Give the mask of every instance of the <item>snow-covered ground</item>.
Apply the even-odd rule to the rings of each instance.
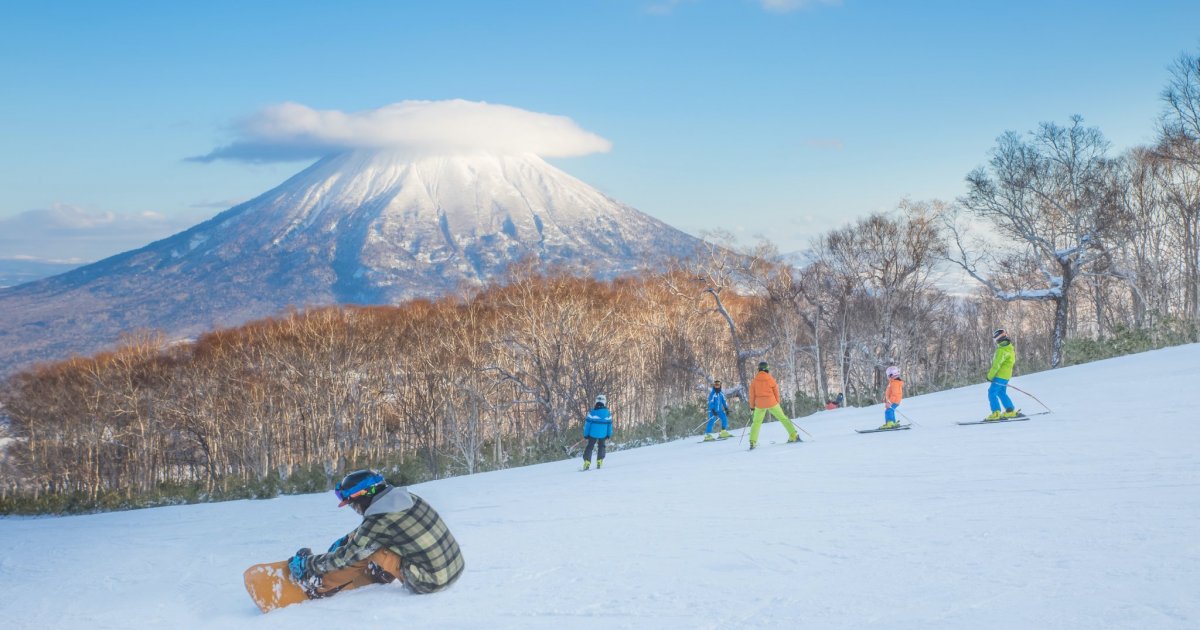
[[[1024,422],[990,426],[956,426],[955,421],[979,417],[986,411],[985,384],[906,400],[900,410],[920,425],[906,432],[859,435],[851,430],[880,424],[881,407],[823,412],[800,421],[816,441],[785,446],[779,423],[766,424],[760,449],[747,453],[745,441],[697,444],[695,439],[610,454],[602,471],[579,472],[575,460],[428,483],[413,487],[443,514],[463,547],[468,572],[444,593],[416,597],[394,587],[371,587],[261,615],[242,588],[242,571],[252,563],[285,559],[299,546],[321,548],[356,525],[357,517],[328,494],[68,517],[0,519],[0,617],[3,628],[606,628],[1164,628],[1200,628],[1200,420],[1200,347],[1192,345],[1017,378],[1013,383],[1043,399],[1056,413]],[[1026,411],[1039,410],[1033,400],[1013,394]]]

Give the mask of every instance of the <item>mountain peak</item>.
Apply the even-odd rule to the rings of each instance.
[[[600,277],[612,277],[653,264],[665,256],[690,254],[701,241],[605,195],[532,154],[469,152],[432,155],[400,151],[358,150],[325,157],[275,188],[172,237],[51,278],[0,291],[0,308],[14,316],[0,324],[0,335],[20,340],[0,351],[0,367],[97,350],[116,341],[122,333],[143,328],[161,329],[171,336],[186,336],[271,315],[286,308],[339,304],[381,304],[441,296],[461,286],[478,286],[502,275],[511,263],[531,256],[540,263],[584,270]]]

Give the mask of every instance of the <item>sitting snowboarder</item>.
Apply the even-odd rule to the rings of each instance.
[[[382,475],[372,470],[359,470],[346,475],[334,489],[342,507],[348,504],[363,517],[362,523],[352,532],[334,542],[327,553],[315,555],[307,548],[300,549],[288,562],[291,575],[304,589],[310,598],[328,597],[342,590],[372,583],[389,583],[398,579],[413,593],[430,593],[446,588],[460,576],[465,566],[458,544],[437,512],[425,501],[405,488],[388,485]]]

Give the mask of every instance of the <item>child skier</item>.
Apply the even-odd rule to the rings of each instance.
[[[1012,376],[1013,369],[1015,362],[1015,351],[1012,342],[1004,328],[998,328],[993,333],[993,339],[996,345],[994,357],[987,376],[991,384],[988,390],[988,395],[991,412],[984,420],[993,421],[1017,417],[1021,412],[1016,408],[1007,393],[1007,385]]]
[[[889,366],[886,370],[886,375],[888,380],[888,384],[884,396],[883,402],[885,406],[885,422],[879,429],[893,429],[899,426],[895,418],[895,410],[901,402],[903,397],[903,382],[900,376],[900,369],[896,366]]]
[[[800,442],[798,432],[792,422],[783,412],[780,404],[781,400],[777,383],[769,373],[769,364],[764,361],[759,363],[758,372],[751,382],[749,390],[749,403],[753,411],[752,427],[750,433],[750,449],[753,450],[756,446],[761,424],[765,415],[768,411],[781,422],[788,432],[788,442]]]
[[[583,454],[584,462],[583,470],[590,469],[593,447],[598,443],[598,450],[596,462],[596,468],[602,467],[605,455],[606,445],[606,439],[612,436],[612,422],[611,413],[606,406],[606,397],[603,393],[596,397],[594,408],[586,417],[584,428],[584,437],[588,440]]]
[[[422,594],[442,590],[454,582],[463,572],[465,565],[457,542],[437,512],[419,496],[409,493],[406,488],[389,485],[380,473],[372,470],[358,470],[347,475],[334,487],[341,507],[348,504],[363,517],[362,523],[352,532],[336,541],[327,553],[315,555],[307,548],[300,549],[288,562],[291,574],[310,598],[329,597],[342,590],[372,583],[389,583],[398,579],[412,592]]]
[[[726,398],[722,392],[722,384],[719,379],[713,381],[707,400],[708,418],[704,441],[713,441],[717,439],[712,434],[715,422],[719,417],[721,424],[720,439],[725,439],[733,436],[728,431],[728,420],[727,413],[729,409]]]

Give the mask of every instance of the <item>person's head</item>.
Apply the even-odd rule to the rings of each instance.
[[[1011,341],[1006,330],[1002,328],[998,328],[993,331],[993,339],[994,343],[998,344],[1004,341]]]
[[[769,364],[765,361],[761,361],[758,365],[758,371],[765,372],[769,372]]]
[[[335,495],[340,499],[339,507],[350,504],[357,513],[363,514],[377,495],[381,493],[388,488],[388,484],[381,474],[373,470],[365,469],[348,473],[334,488]]]
[[[595,405],[597,408],[606,406],[607,400],[605,394],[598,394],[595,399]]]
[[[719,379],[715,379],[712,384],[712,388],[715,390],[720,391],[722,387],[722,383]]]
[[[889,366],[886,370],[886,374],[887,378],[892,379],[899,378],[900,374],[900,369],[896,366]]]

